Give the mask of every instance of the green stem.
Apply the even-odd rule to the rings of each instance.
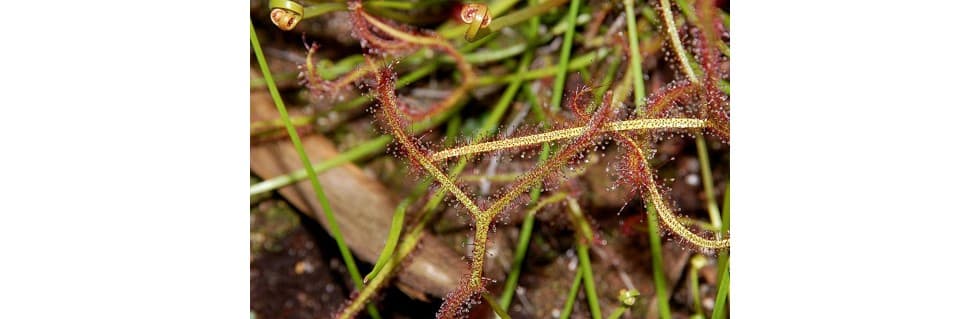
[[[730,226],[730,188],[729,181],[727,181],[727,186],[725,191],[724,200],[722,211],[722,219],[721,234],[728,234]],[[722,269],[728,269],[729,257],[729,251],[723,251],[719,254],[718,261],[718,277],[722,278],[726,272]],[[714,316],[715,319],[725,318],[727,312],[721,312],[719,317]],[[728,289],[729,282],[723,284]]]
[[[514,295],[527,250],[529,246],[529,242],[531,237],[535,219],[535,211],[531,210],[525,215],[515,251],[514,259],[511,265],[511,270],[506,280],[503,291],[499,301],[500,306],[505,308],[509,306]]]
[[[725,303],[729,288],[729,262],[723,265],[721,278],[720,281],[711,318],[718,319],[724,316],[725,310]]]
[[[328,3],[319,3],[304,7],[303,20],[314,18],[324,14],[336,11],[344,11],[348,10],[347,4],[343,2],[330,2]],[[414,3],[406,1],[367,1],[362,4],[373,8],[379,8],[384,9],[388,8],[393,9],[402,9],[409,10],[414,8]]]
[[[523,81],[522,79],[514,79],[504,92],[484,124],[484,136],[489,136],[486,134],[492,134],[502,118],[511,102],[513,101]],[[519,72],[524,72],[528,69],[533,57],[533,50],[526,52],[522,58],[518,73]]]
[[[489,26],[490,32],[496,32],[506,27],[514,25],[532,18],[537,17],[568,1],[566,0],[548,0],[535,5],[529,5],[525,8],[499,18],[492,20]]]
[[[313,169],[309,158],[304,150],[298,134],[290,121],[287,111],[272,76],[262,51],[262,50],[251,19],[250,26],[251,42],[260,67],[268,86],[271,95],[279,112],[302,163],[309,173],[308,175],[316,196],[319,200],[325,217],[327,219],[331,234],[335,240],[353,281],[356,289],[361,288],[362,280],[358,269],[351,253],[344,240],[328,200]],[[379,314],[373,306],[367,308],[372,318],[380,318]]]
[[[608,91],[620,66],[621,58],[620,54],[615,54],[612,56],[612,60],[608,68],[599,88],[594,92],[593,105],[588,106],[588,112],[592,112],[595,107],[600,104],[604,94]]]
[[[504,48],[475,52],[463,56],[465,60],[473,64],[482,64],[501,60],[516,56],[528,50],[529,45],[526,43],[518,43]],[[451,57],[444,57],[443,62],[453,63],[454,59]]]
[[[628,308],[624,306],[621,305],[616,308],[607,318],[608,319],[616,319],[621,318]]]
[[[589,244],[593,237],[592,231],[588,223],[584,217],[581,209],[578,203],[572,197],[567,197],[567,201],[571,214],[571,218],[577,229],[578,238],[576,242],[578,256],[580,266],[583,270],[584,290],[585,290],[591,314],[593,319],[600,319],[602,315],[599,305],[589,254]]]
[[[373,269],[364,278],[364,283],[368,282],[370,278],[374,277],[381,271],[383,267],[393,254],[398,243],[403,225],[406,209],[409,204],[414,198],[407,198],[400,202],[395,210],[387,240],[381,253],[374,265]],[[426,185],[425,183],[421,183],[422,185]]]
[[[496,300],[495,300],[487,293],[483,293],[482,296],[483,298],[494,311],[501,319],[511,319],[511,318],[505,309],[498,304]]]
[[[305,7],[304,10],[303,20],[314,18],[327,13],[337,11],[344,11],[348,9],[345,3],[331,2],[333,3],[327,3],[317,4]]]
[[[392,137],[388,135],[383,135],[371,140],[363,143],[347,151],[330,158],[311,165],[312,171],[318,174],[347,163],[356,161],[360,159],[381,151],[392,141]],[[268,179],[251,186],[250,191],[251,196],[258,194],[267,192],[293,184],[306,178],[311,171],[305,168],[302,168],[288,174]]]
[[[659,311],[659,315],[661,319],[670,319],[671,317],[665,277],[663,269],[663,259],[657,212],[652,203],[647,203],[648,227],[652,257],[653,257],[653,273],[657,299],[657,303]]]
[[[572,312],[577,293],[578,293],[583,276],[584,272],[583,267],[579,267],[573,281],[572,285],[568,293],[566,301],[565,301],[563,310],[559,318],[564,319],[568,319]]]
[[[562,20],[551,28],[548,33],[555,36],[557,36],[565,33],[568,28],[568,24],[566,20]],[[589,22],[593,18],[590,14],[582,13],[577,16],[575,20],[575,25],[579,26],[583,25]],[[586,39],[583,40],[586,41]]]
[[[725,12],[721,10],[718,10],[718,12],[721,17],[725,28],[728,29],[730,28],[730,15]]]
[[[408,1],[393,1],[380,0],[376,1],[367,1],[363,3],[366,6],[382,8],[388,8],[397,9],[410,10],[414,8],[417,3]]]
[[[480,86],[511,82],[518,78],[524,80],[529,80],[542,78],[557,74],[557,71],[561,69],[558,65],[531,70],[524,72],[519,72],[509,75],[493,75],[481,76],[476,79],[476,85]],[[583,67],[605,57],[610,53],[609,49],[602,48],[570,60],[567,69],[575,69]]]
[[[524,93],[536,120],[544,126],[544,128],[549,130],[552,126],[550,122],[546,121],[546,116],[541,108],[539,99],[533,91],[532,86],[524,80],[523,85]],[[538,31],[540,24],[540,16],[533,16],[530,20],[527,32],[528,42],[533,43],[539,42]],[[549,143],[543,143],[541,149],[538,165],[545,163],[550,154],[550,147]],[[531,203],[535,202],[538,200],[542,190],[542,183],[537,183],[531,191]],[[528,0],[529,5],[535,5],[539,0]]]
[[[730,186],[728,180],[727,185],[725,192],[723,208],[722,215],[722,222],[721,231],[725,234],[729,232],[730,224]]]
[[[655,26],[659,26],[660,24],[659,20],[657,19],[657,15],[653,9],[649,6],[645,6],[640,9],[640,13],[642,17],[652,25]]]
[[[577,251],[581,266],[584,270],[583,274],[584,286],[591,314],[593,319],[600,319],[602,316],[600,309],[591,267],[590,263],[591,263],[588,250],[589,248],[588,244],[581,241],[577,243]]]
[[[550,122],[546,120],[547,116],[540,104],[539,99],[533,89],[529,82],[525,82],[523,87],[524,93],[528,101],[531,105],[531,112],[538,123],[543,123],[545,127],[544,126],[545,131],[550,129]]]
[[[634,0],[624,0],[625,5],[629,43],[631,68],[633,77],[634,95],[634,99],[637,115],[642,114],[642,107],[644,106],[646,97],[642,69],[642,58],[639,53],[638,34],[636,22],[636,16],[634,12]]]
[[[698,23],[698,19],[693,10],[694,10],[691,4],[685,0],[675,0],[675,1],[683,16],[692,24],[697,25]]]
[[[274,80],[281,81],[296,81],[300,72],[284,72],[286,73],[281,73],[276,76]],[[250,80],[250,84],[251,88],[258,88],[266,86],[266,82],[265,79],[258,77],[252,77]]]
[[[689,288],[693,300],[695,312],[700,318],[704,318],[704,316],[700,294],[699,273],[700,269],[707,263],[706,257],[697,253],[691,258],[688,275],[689,281]]]
[[[363,63],[365,62],[365,58],[362,54],[357,54],[341,59],[331,66],[325,68],[321,67],[317,69],[325,80],[332,80],[338,77],[359,67]]]
[[[570,58],[570,53],[573,42],[573,35],[576,25],[575,21],[580,4],[580,0],[571,0],[567,17],[568,26],[564,36],[564,41],[561,49],[561,53],[558,70],[557,68],[551,99],[551,109],[555,111],[559,111],[562,98],[564,86]]]
[[[696,136],[696,144],[701,172],[702,181],[706,197],[708,213],[711,219],[711,223],[715,228],[719,229],[722,223],[719,209],[717,205],[713,185],[713,181],[712,170],[709,163],[709,157],[705,139],[703,135],[699,133]],[[723,235],[719,230],[717,233],[717,239],[721,239]]]

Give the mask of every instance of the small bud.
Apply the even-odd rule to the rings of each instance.
[[[639,292],[636,290],[630,289],[632,290],[621,289],[619,292],[619,299],[622,305],[627,307],[631,307],[636,304],[638,295],[639,297]]]

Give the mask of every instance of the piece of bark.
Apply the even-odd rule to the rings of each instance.
[[[353,164],[344,164],[318,175],[319,182],[323,187],[346,243],[356,257],[370,263],[376,260],[385,243],[390,227],[392,215],[399,201],[380,182],[368,176]],[[403,291],[414,298],[423,298],[423,293],[435,296],[443,296],[454,289],[463,275],[462,267],[447,267],[453,261],[458,261],[462,258],[431,234],[427,233],[423,237],[416,251],[410,255],[398,275],[399,282],[408,287]],[[262,178],[267,179],[288,173],[302,168],[302,164],[295,149],[289,140],[251,146],[251,170]],[[329,232],[329,224],[308,179],[280,189],[279,193],[307,215],[317,219]],[[313,163],[336,156],[338,152],[332,143],[321,135],[301,136],[304,149]],[[251,121],[276,119],[280,117],[266,89],[251,91]]]

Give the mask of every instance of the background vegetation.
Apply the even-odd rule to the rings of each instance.
[[[712,2],[504,1],[482,5],[434,1],[302,2],[251,2],[251,315],[264,318],[332,316],[413,317],[462,315],[531,318],[560,317],[725,317],[727,307],[729,210],[724,194],[729,195],[729,22],[727,4]]]

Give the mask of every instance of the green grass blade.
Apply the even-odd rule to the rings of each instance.
[[[563,4],[567,0],[548,0],[540,2],[527,4],[529,6],[493,20],[492,21],[489,26],[490,32],[496,32],[506,27],[526,21],[532,18],[537,17],[552,10],[553,8]]]
[[[725,235],[728,231],[729,233],[730,223],[730,187],[728,180],[727,185],[725,192],[722,213],[722,221],[721,230]]]
[[[695,254],[690,260],[690,264],[688,274],[687,274],[690,293],[692,296],[694,307],[694,314],[701,318],[705,317],[703,312],[701,299],[699,289],[700,285],[699,280],[699,271],[707,262],[707,258],[700,254]]]
[[[307,171],[316,196],[319,200],[329,225],[331,234],[335,240],[356,288],[361,288],[362,280],[352,255],[343,238],[327,198],[312,167],[309,158],[304,150],[298,134],[292,124],[268,66],[251,20],[250,25],[251,41],[257,59],[271,95],[279,112],[294,146],[303,164]],[[372,307],[368,307],[371,317],[380,318],[379,313]]]
[[[725,316],[725,303],[729,288],[729,261],[723,265],[722,274],[719,285],[715,303],[711,318],[715,319],[719,319]]]
[[[567,29],[564,35],[564,41],[562,45],[561,54],[558,68],[556,72],[552,94],[551,107],[554,111],[560,110],[560,104],[562,99],[564,86],[568,68],[573,40],[573,35],[576,25],[575,21],[577,16],[580,4],[580,0],[571,0],[566,20],[567,20]]]
[[[648,227],[651,248],[651,252],[653,257],[653,272],[659,315],[661,319],[671,319],[669,304],[669,297],[667,293],[666,281],[663,269],[663,259],[657,212],[652,204],[647,203]]]
[[[642,114],[642,108],[645,103],[645,89],[643,79],[643,75],[641,67],[642,58],[639,53],[638,34],[636,23],[636,15],[634,11],[634,0],[624,0],[626,11],[626,16],[629,42],[631,70],[632,70],[634,90],[634,100],[636,107],[636,113]]]
[[[593,319],[602,319],[602,314],[599,305],[589,254],[589,244],[593,237],[592,230],[584,217],[581,209],[578,203],[572,198],[568,197],[567,201],[571,214],[571,218],[577,229],[578,238],[576,242],[580,267],[583,271],[584,288],[591,314]]]
[[[584,271],[582,267],[578,267],[578,270],[576,274],[564,305],[564,307],[560,317],[558,318],[565,319],[570,318],[576,297],[577,293],[578,293],[583,276]]]
[[[594,93],[593,105],[588,106],[588,111],[592,112],[595,107],[600,104],[604,95],[608,92],[619,69],[620,64],[621,60],[619,55],[615,55],[612,60],[601,83],[600,87],[598,87]]]
[[[727,187],[725,191],[723,207],[722,212],[722,222],[720,230],[720,233],[725,235],[729,233],[730,223],[730,186],[728,181]],[[719,273],[724,266],[727,262],[729,258],[729,251],[723,251],[719,253],[718,262],[718,276],[719,278],[722,274]]]
[[[498,304],[496,300],[495,300],[487,293],[483,293],[482,295],[484,299],[488,304],[501,319],[511,319],[511,318],[504,308]]]
[[[620,302],[619,306],[606,318],[611,319],[617,319],[623,316],[629,309],[637,304],[638,298],[640,294],[637,290],[633,289],[628,290],[624,289],[621,289],[618,298]]]
[[[482,86],[510,82],[517,78],[526,80],[530,80],[548,77],[556,74],[560,67],[559,65],[552,66],[535,69],[524,72],[519,72],[508,75],[489,75],[479,76],[476,81],[477,86]],[[596,50],[589,52],[575,58],[570,61],[567,69],[576,69],[596,62],[596,60],[606,57],[611,51],[606,48],[601,48]]]
[[[698,19],[693,10],[694,10],[691,4],[685,0],[673,0],[675,1],[683,16],[692,24],[696,25]]]
[[[730,226],[730,186],[728,180],[724,197],[724,201],[722,211],[722,219],[721,234],[728,234]],[[722,278],[727,275],[724,269],[728,269],[729,257],[729,251],[722,251],[718,258],[718,277]],[[715,319],[721,319],[726,317],[727,312],[721,312],[718,317],[714,316]],[[725,283],[721,282],[722,285],[727,286],[722,288],[728,289],[729,282]]]
[[[709,163],[709,157],[705,139],[703,134],[698,133],[696,136],[696,144],[701,173],[702,181],[706,197],[708,214],[711,220],[711,224],[719,230],[722,225],[720,214],[714,194],[712,170]],[[723,233],[718,231],[717,236],[719,238],[723,237]]]
[[[499,305],[505,308],[509,306],[512,300],[519,278],[520,271],[522,267],[529,244],[535,219],[535,211],[531,210],[525,216],[521,229],[513,261],[511,266],[511,270],[506,280],[504,287],[503,294],[500,298]]]
[[[397,207],[393,216],[391,226],[386,243],[372,270],[364,278],[364,284],[381,270],[388,260],[392,257],[399,240],[405,216],[406,209],[410,202],[410,198],[401,201]]]
[[[383,135],[371,140],[363,143],[349,150],[327,159],[310,165],[314,169],[310,171],[319,174],[343,164],[353,162],[365,157],[381,151],[392,141],[392,137],[388,135]],[[302,168],[287,174],[271,178],[251,186],[250,191],[251,196],[267,192],[293,184],[307,178],[309,174],[307,169]]]
[[[625,313],[628,308],[624,306],[618,306],[611,315],[606,318],[609,319],[617,319],[621,317]]]
[[[324,14],[337,11],[342,11],[347,10],[347,6],[343,3],[322,3],[305,7],[304,10],[302,19],[305,20],[317,17]]]
[[[577,245],[577,251],[583,273],[584,289],[586,293],[588,302],[593,319],[600,319],[602,316],[596,291],[589,255],[589,245],[580,241]]]

